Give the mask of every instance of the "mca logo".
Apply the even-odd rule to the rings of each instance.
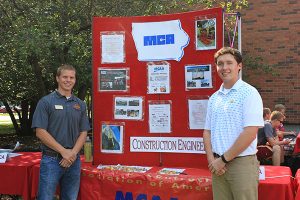
[[[175,44],[175,35],[173,34],[168,34],[164,35],[158,35],[148,36],[144,36],[144,46],[149,46],[160,45]]]

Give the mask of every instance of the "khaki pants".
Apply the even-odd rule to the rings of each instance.
[[[216,176],[214,173],[212,177],[213,197],[214,200],[257,200],[258,198],[259,169],[259,164],[255,155],[251,156],[239,157],[234,159],[226,165],[227,170],[225,174],[221,176]]]

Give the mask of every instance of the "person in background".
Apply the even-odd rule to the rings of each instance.
[[[270,108],[265,108],[267,107],[263,108],[263,115],[264,121],[269,121],[270,120],[271,112]]]
[[[285,127],[284,126],[282,122],[278,128],[276,128],[276,131],[279,138],[279,140],[283,140],[284,136],[287,135],[295,135],[295,132],[291,131],[289,132],[285,131]],[[286,118],[285,115],[286,108],[285,107],[283,104],[276,104],[274,107],[274,111],[278,111],[282,113],[284,115],[284,119]],[[285,120],[281,121],[283,122]]]
[[[270,156],[271,154],[272,158],[272,161],[273,165],[277,166],[281,166],[279,165],[284,162],[284,152],[282,146],[290,143],[290,140],[279,141],[276,131],[276,128],[278,128],[282,122],[284,118],[284,116],[281,112],[277,111],[273,111],[271,114],[271,120],[269,121],[265,121],[265,123],[264,127],[259,129],[258,132],[258,141],[257,143],[258,147],[261,146],[265,146],[264,150],[270,149],[269,150],[269,152],[263,152],[266,156],[266,158]],[[260,153],[261,149],[259,147],[258,149],[258,153]]]
[[[212,174],[213,200],[258,200],[259,164],[256,157],[257,135],[258,128],[264,126],[263,115],[263,105],[261,97],[257,90],[252,86],[245,82],[239,79],[239,72],[242,68],[242,57],[240,52],[236,49],[228,47],[224,47],[215,53],[214,58],[218,74],[223,82],[220,88],[210,98],[208,103],[205,127],[203,132],[204,144],[208,162],[208,167]]]
[[[86,104],[71,93],[76,81],[76,71],[74,67],[70,65],[64,64],[57,69],[56,78],[58,85],[58,89],[46,96],[40,99],[38,103],[33,117],[32,128],[36,128],[36,135],[41,141],[42,157],[40,165],[40,172],[38,196],[37,200],[48,200],[53,199],[57,185],[60,184],[60,198],[73,200],[77,199],[80,183],[80,171],[81,165],[79,153],[86,140],[87,132],[90,128],[89,122],[86,113]]]

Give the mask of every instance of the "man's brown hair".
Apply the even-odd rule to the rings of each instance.
[[[285,110],[286,109],[284,105],[282,104],[277,104],[274,106],[274,110],[279,111]]]
[[[242,56],[240,52],[239,51],[239,50],[229,47],[223,47],[214,54],[214,58],[215,64],[217,64],[217,60],[219,56],[227,54],[231,54],[234,57],[238,64],[242,63]]]
[[[266,117],[267,114],[271,114],[271,112],[270,108],[263,108],[263,117]]]

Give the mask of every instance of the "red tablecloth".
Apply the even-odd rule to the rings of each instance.
[[[28,200],[30,198],[31,182],[31,177],[32,169],[33,165],[34,165],[40,162],[41,154],[40,152],[20,152],[21,156],[14,157],[10,159],[5,163],[4,164],[0,164],[0,194],[22,195],[20,196],[22,196],[24,200]]]
[[[161,175],[157,173],[161,168],[157,167],[154,167],[146,173],[131,173],[119,171],[102,170],[98,170],[94,167],[83,167],[82,169],[81,184],[79,198],[83,200],[88,199],[99,199],[103,200],[120,199],[153,199],[157,196],[155,199],[175,199],[185,200],[212,199],[211,177],[210,172],[206,169],[187,169],[184,171],[185,175],[179,175],[175,176],[171,175]]]
[[[300,200],[300,169],[298,169],[295,176],[295,187],[296,195],[295,200]]]
[[[210,172],[206,169],[188,169],[185,171],[186,175],[173,176],[169,175],[158,175],[156,172],[161,168],[155,167],[145,174],[137,173],[129,173],[103,170],[99,171],[94,167],[87,167],[82,169],[81,185],[79,197],[83,200],[88,199],[100,199],[107,200],[116,199],[117,194],[120,199],[125,199],[126,195],[135,198],[140,195],[147,195],[147,199],[152,199],[152,196],[158,196],[162,199],[166,199],[177,198],[181,200],[185,200],[212,199],[212,194]],[[294,187],[290,169],[291,168],[278,166],[265,166],[265,171],[266,179],[260,181],[259,188],[259,200],[266,200],[270,199],[283,200],[294,200]]]
[[[83,161],[81,172],[81,181],[78,199],[84,200],[89,199],[91,200],[96,199],[106,200],[117,199],[123,199],[130,198],[135,199],[139,196],[145,199],[152,199],[153,196],[158,196],[162,199],[168,199],[177,198],[181,200],[197,200],[199,199],[208,200],[212,199],[211,175],[208,169],[187,169],[183,172],[187,175],[171,176],[173,175],[160,175],[156,172],[162,168],[154,167],[146,173],[131,173],[119,171],[99,170],[90,163],[84,163]],[[266,179],[259,182],[259,200],[266,200],[270,199],[283,200],[294,200],[294,185],[290,169],[291,168],[279,166],[265,166],[265,171]],[[39,164],[32,167],[32,184],[31,197],[34,198],[36,196],[38,184]],[[300,171],[299,174],[299,181],[300,179]]]
[[[300,153],[300,133],[298,133],[296,140],[296,142],[294,148],[294,154],[296,154]]]
[[[260,181],[258,190],[259,194],[259,199],[262,200],[274,200],[272,199],[281,200],[294,200],[294,184],[291,171],[289,167],[277,166],[265,166],[265,173],[266,179]]]

